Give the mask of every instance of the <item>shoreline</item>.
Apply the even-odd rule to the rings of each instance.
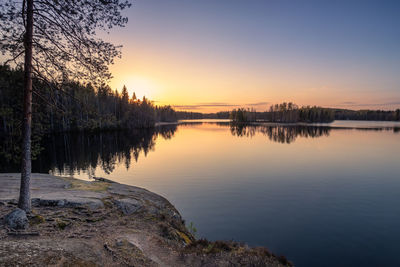
[[[125,265],[148,266],[292,266],[284,257],[278,257],[264,248],[251,248],[246,245],[234,242],[197,240],[185,225],[184,221],[174,206],[165,198],[142,188],[120,184],[109,180],[98,179],[94,181],[85,181],[67,177],[60,177],[47,174],[32,174],[32,213],[28,215],[29,225],[28,229],[15,231],[7,228],[3,218],[15,208],[19,191],[19,173],[0,173],[0,245],[0,266],[20,264],[37,266],[50,265],[119,266]]]
[[[316,122],[312,123],[304,122],[279,122],[263,121],[258,121],[243,122],[233,123],[233,125],[256,126],[275,126],[292,127],[296,126],[311,127],[317,127],[335,129],[360,130],[383,130],[400,129],[400,121],[383,121],[361,120],[335,120],[331,122]],[[206,123],[220,123],[229,125],[232,124],[232,121],[227,119],[193,119],[189,120],[179,120],[175,122],[159,122],[155,123],[155,127],[173,125],[189,124]],[[351,122],[355,124],[371,124],[375,123],[376,125],[371,126],[353,125],[355,126],[339,125],[335,125],[335,122],[343,122],[347,123]],[[393,124],[391,125],[377,125],[379,124]]]

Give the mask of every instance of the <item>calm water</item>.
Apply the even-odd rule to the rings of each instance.
[[[400,139],[399,124],[383,122],[339,122],[326,126],[283,126],[269,125],[235,128],[224,122],[216,123],[186,123],[176,126],[164,126],[151,130],[126,133],[109,133],[93,135],[67,135],[55,136],[46,141],[46,149],[33,166],[38,171],[66,175],[87,179],[92,175],[104,177],[123,183],[143,187],[165,196],[175,205],[188,223],[192,221],[198,230],[197,236],[215,240],[228,239],[243,241],[255,246],[268,246],[275,254],[283,254],[298,266],[400,266],[400,157]]]

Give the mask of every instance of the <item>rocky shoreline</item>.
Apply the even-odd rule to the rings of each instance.
[[[145,189],[125,185],[102,179],[91,182],[65,177],[58,177],[45,174],[32,174],[32,213],[27,215],[27,225],[21,229],[12,229],[6,219],[7,215],[16,210],[20,175],[13,173],[2,173],[0,179],[0,266],[153,266],[292,266],[284,257],[277,257],[265,248],[251,248],[243,244],[232,242],[197,240],[185,226],[185,222],[172,204],[164,198]]]

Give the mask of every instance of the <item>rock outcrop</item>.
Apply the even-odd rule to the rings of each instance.
[[[33,208],[32,213],[27,216],[25,212],[16,208],[20,174],[0,174],[0,218],[4,218],[0,223],[0,266],[46,266],[50,265],[59,266],[231,266],[285,266],[291,264],[284,258],[278,258],[265,249],[255,249],[233,242],[213,242],[195,239],[185,226],[180,214],[168,200],[145,189],[120,184],[104,179],[89,182],[70,178],[39,174],[33,174],[31,191]]]

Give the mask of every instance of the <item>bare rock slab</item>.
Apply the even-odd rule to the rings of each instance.
[[[118,209],[119,209],[126,215],[130,215],[140,210],[143,206],[143,205],[140,201],[130,198],[127,198],[123,199],[115,200],[114,202]]]
[[[105,207],[104,206],[103,202],[99,199],[92,199],[81,197],[76,197],[72,196],[68,198],[64,198],[54,197],[44,196],[46,197],[38,198],[33,198],[32,201],[32,205],[39,207],[40,206],[47,206],[68,207],[72,208],[74,207],[87,206],[91,209],[93,210],[97,209]]]

